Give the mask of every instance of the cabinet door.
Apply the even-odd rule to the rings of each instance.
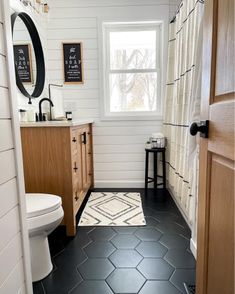
[[[77,203],[78,199],[82,198],[81,197],[82,191],[82,155],[81,153],[82,151],[80,147],[81,146],[80,135],[79,129],[73,129],[71,133],[71,141],[72,161],[72,169],[73,195],[73,199],[74,203]]]
[[[80,131],[81,137],[81,145],[82,165],[82,172],[83,190],[85,191],[89,189],[92,183],[92,143],[91,130],[89,125],[85,125],[87,126],[82,127]]]
[[[87,137],[86,152],[87,170],[87,180],[89,187],[93,186],[93,155],[92,138],[92,131],[91,126],[89,126],[87,132]]]

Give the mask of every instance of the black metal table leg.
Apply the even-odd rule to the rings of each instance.
[[[165,149],[162,153],[162,157],[163,171],[163,188],[166,189],[166,168],[165,153]]]
[[[157,171],[157,167],[158,153],[156,152],[154,152],[154,165],[153,169],[154,167],[153,173],[154,171],[154,189],[157,189],[157,182],[158,176]]]
[[[145,167],[145,189],[147,192],[148,184],[148,173],[149,159],[149,153],[146,149]]]

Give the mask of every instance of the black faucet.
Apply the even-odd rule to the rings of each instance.
[[[42,102],[44,101],[48,101],[49,102],[51,107],[55,106],[54,105],[52,101],[48,98],[42,98],[39,102],[39,121],[43,121],[42,106]]]

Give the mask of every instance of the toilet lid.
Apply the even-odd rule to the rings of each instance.
[[[50,194],[36,193],[26,193],[26,204],[27,216],[28,218],[33,217],[39,216],[53,211],[60,207],[62,202],[61,201],[61,197],[54,195]]]

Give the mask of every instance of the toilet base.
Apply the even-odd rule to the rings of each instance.
[[[48,238],[43,235],[39,236],[35,236],[29,238],[30,245],[31,261],[32,281],[35,282],[43,279],[44,278],[52,271],[53,267],[51,260],[50,251],[49,252]]]

